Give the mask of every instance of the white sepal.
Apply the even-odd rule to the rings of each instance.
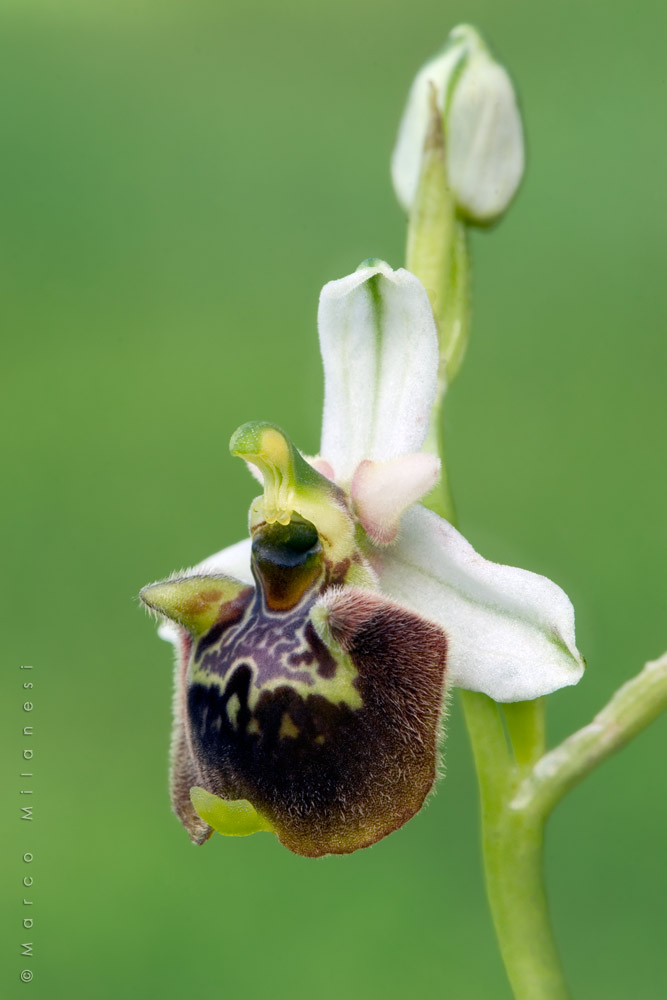
[[[467,52],[465,38],[447,42],[440,54],[427,62],[419,71],[412,84],[405,109],[400,123],[398,135],[391,159],[391,173],[395,194],[402,208],[409,214],[417,192],[425,141],[430,118],[430,91],[434,87],[437,106],[442,111],[444,97],[448,90],[452,76]]]
[[[470,54],[454,86],[445,122],[448,179],[460,212],[471,221],[480,224],[488,224],[500,217],[509,206],[523,176],[525,159],[522,123],[513,86],[507,71],[491,58],[486,50],[480,48]]]
[[[469,690],[480,691],[501,702],[532,700],[579,681],[585,665],[575,645],[573,608],[566,594],[549,579],[531,572],[490,562],[479,555],[460,533],[447,522],[419,505],[404,514],[398,539],[388,550],[377,550],[372,562],[378,574],[381,592],[441,625],[448,637],[448,675],[450,683]]]

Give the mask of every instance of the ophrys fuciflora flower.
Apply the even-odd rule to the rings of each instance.
[[[420,809],[435,780],[445,690],[451,684],[485,692],[498,701],[530,700],[578,680],[584,667],[575,645],[572,606],[562,590],[542,576],[485,561],[450,524],[417,503],[436,483],[440,463],[424,444],[437,388],[438,344],[426,291],[412,274],[375,261],[323,289],[318,323],[325,370],[325,400],[321,455],[306,461],[280,429],[268,423],[245,424],[232,437],[231,450],[259,472],[265,489],[250,507],[250,537],[178,576],[142,590],[144,603],[167,621],[161,632],[177,646],[177,677],[171,778],[172,806],[196,843],[203,843],[214,830],[235,836],[269,829],[291,850],[307,856],[348,852],[370,845],[403,824]]]

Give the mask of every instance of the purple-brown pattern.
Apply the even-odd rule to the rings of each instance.
[[[197,844],[210,836],[210,827],[196,816],[186,796],[194,783],[225,800],[246,799],[270,822],[283,845],[305,856],[350,852],[373,843],[399,827],[418,811],[435,780],[439,723],[442,709],[447,641],[442,629],[370,590],[332,585],[317,540],[303,535],[298,546],[291,545],[289,528],[270,526],[253,545],[254,591],[248,587],[234,602],[234,613],[221,606],[218,621],[190,644],[188,670],[180,670],[173,749],[172,792],[173,807]],[[202,579],[209,592],[213,582]]]

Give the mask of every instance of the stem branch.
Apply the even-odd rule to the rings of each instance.
[[[659,659],[649,662],[639,674],[622,686],[590,723],[540,759],[520,784],[510,806],[516,810],[527,810],[545,818],[567,791],[580,781],[595,767],[609,756],[624,746],[667,708],[667,651]]]

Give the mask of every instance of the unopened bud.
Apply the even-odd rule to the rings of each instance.
[[[411,210],[419,183],[424,145],[428,128],[430,91],[435,88],[436,102],[443,116],[447,178],[459,215],[472,224],[487,225],[497,220],[509,206],[522,178],[525,158],[522,124],[512,83],[506,70],[492,58],[480,36],[474,28],[463,24],[452,31],[443,50],[419,71],[411,88],[392,159],[392,176],[397,198],[407,212]]]

